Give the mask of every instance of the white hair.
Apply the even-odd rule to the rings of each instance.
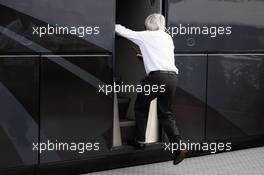
[[[155,13],[150,15],[146,18],[145,22],[145,26],[147,30],[161,30],[165,31],[165,20],[164,16],[160,14]]]

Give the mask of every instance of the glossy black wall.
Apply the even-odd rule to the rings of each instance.
[[[210,37],[210,35],[187,35],[174,35],[173,39],[176,47],[175,51],[178,55],[175,56],[176,63],[180,70],[179,79],[191,83],[191,87],[198,90],[196,86],[202,82],[188,81],[188,77],[180,71],[186,72],[192,76],[201,75],[201,79],[204,84],[204,102],[207,107],[204,110],[203,124],[204,130],[204,141],[228,141],[233,142],[237,145],[242,144],[246,140],[251,140],[256,137],[263,138],[263,132],[260,128],[263,126],[262,111],[261,107],[263,103],[261,99],[261,92],[262,77],[261,72],[263,68],[262,59],[262,55],[257,55],[253,53],[263,52],[264,45],[263,34],[263,19],[260,15],[263,13],[264,3],[260,1],[198,1],[176,0],[166,0],[165,13],[167,20],[167,32],[171,32],[172,27],[179,27],[180,24],[186,27],[221,27],[232,27],[232,34],[228,35],[219,35],[216,37]],[[189,104],[195,103],[195,99],[187,98],[188,95],[181,96],[182,92],[188,91],[188,87],[184,86],[179,82],[180,93],[176,99],[175,113],[182,113],[183,110],[179,110],[177,106],[178,101],[186,100]],[[196,52],[205,54],[204,60],[198,64],[202,69],[198,72],[194,74],[194,70],[191,66],[195,65],[196,56]],[[183,127],[189,123],[193,123],[194,119],[185,123],[180,114],[179,120],[179,124],[183,134],[188,133],[188,127]],[[181,53],[188,53],[189,59],[185,60],[182,65],[177,63],[178,59],[181,59]],[[183,115],[189,114],[190,118],[196,119],[196,112],[191,112],[187,109]],[[230,54],[211,55],[212,52],[223,53],[229,52]],[[248,141],[249,145],[256,145],[255,142]],[[186,139],[190,136],[185,135]]]
[[[218,141],[222,140],[231,141],[241,141],[249,139],[251,137],[264,135],[263,125],[264,127],[263,108],[263,83],[264,55],[259,54],[246,54],[240,55],[221,54],[217,55],[209,55],[208,62],[208,93],[207,130],[206,137],[208,141]]]
[[[113,98],[98,92],[100,83],[112,84],[113,78],[113,48],[115,12],[115,0],[94,0],[90,1],[82,0],[75,1],[67,0],[56,1],[36,0],[15,1],[0,1],[0,48],[1,60],[0,69],[1,73],[0,78],[2,84],[1,91],[1,105],[5,100],[6,106],[0,109],[1,131],[1,155],[5,155],[0,159],[0,174],[14,170],[14,174],[24,172],[20,169],[31,167],[31,173],[35,172],[36,166],[56,163],[61,164],[66,161],[89,159],[96,157],[106,156],[112,145],[112,120]],[[39,141],[44,142],[100,142],[100,151],[92,151],[84,153],[61,151],[56,152],[48,151],[41,154],[32,150],[32,144]],[[47,26],[48,24],[54,26],[81,27],[100,27],[100,34],[81,37],[70,35],[48,35],[41,37],[33,35],[33,27]],[[37,56],[28,56],[24,54],[33,54]]]
[[[207,56],[204,54],[195,54],[197,55],[189,54],[181,55],[176,54],[175,59],[176,65],[179,70],[178,79],[178,85],[176,90],[176,94],[174,98],[173,109],[178,126],[181,133],[184,139],[189,140],[193,142],[203,142],[205,138],[205,129],[206,103],[206,85],[207,63]]]
[[[45,53],[49,52],[58,53],[72,53],[76,52],[80,53],[95,52],[112,52],[113,44],[113,36],[115,0],[76,0],[78,1],[66,0],[49,1],[43,0],[22,0],[24,1],[16,0],[8,1],[2,0],[0,2],[0,14],[1,18],[0,27],[0,53],[28,53],[32,52]],[[82,37],[77,37],[80,35],[45,35],[41,37],[35,33],[33,28],[47,26],[48,24],[55,27],[93,27],[99,27],[99,34],[94,34],[95,32],[91,35],[86,35]],[[82,34],[82,29],[78,29]]]
[[[19,167],[31,167],[38,163],[38,150],[33,151],[32,143],[38,143],[39,103],[39,56],[10,56],[0,56],[0,102],[1,106],[0,111],[0,152],[1,156],[0,161],[0,169],[3,169]]]
[[[46,143],[50,141],[54,143],[58,142],[75,143],[99,143],[100,149],[96,151],[87,151],[80,153],[77,151],[48,151],[41,154],[40,159],[41,164],[67,161],[72,160],[95,158],[98,156],[106,156],[110,150],[111,146],[112,136],[113,106],[113,97],[109,95],[108,96],[101,92],[99,93],[100,86],[107,84],[112,84],[113,79],[112,66],[112,57],[107,55],[94,55],[56,56],[48,55],[42,57],[41,64],[41,112],[40,116],[41,126],[41,141]],[[96,149],[93,145],[91,149]]]
[[[187,27],[198,27],[202,28],[215,27],[224,27],[219,29],[218,33],[226,33],[218,35],[214,38],[215,34],[209,34],[205,30],[202,34],[198,34],[198,29],[193,29],[193,34],[177,35],[173,37],[176,47],[177,52],[230,52],[234,53],[239,52],[264,52],[264,32],[263,28],[264,20],[264,10],[263,12],[264,5],[264,1],[231,1],[209,0],[198,0],[194,1],[184,0],[166,0],[166,13],[168,26],[171,32],[172,27],[179,27],[181,25]],[[231,33],[226,31],[226,27],[231,27]],[[187,29],[182,29],[182,33],[187,33]],[[214,28],[211,28],[211,33],[215,33]]]

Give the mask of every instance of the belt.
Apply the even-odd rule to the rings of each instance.
[[[149,74],[149,75],[158,73],[167,74],[171,74],[176,75],[176,72],[172,71],[165,71],[159,70],[157,71],[151,71]]]

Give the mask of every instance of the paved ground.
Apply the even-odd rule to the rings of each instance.
[[[180,164],[174,167],[171,162],[167,162],[151,164],[133,167],[124,168],[106,171],[91,173],[88,175],[264,175],[264,147],[260,147],[256,148],[248,149],[224,153],[190,158],[186,159]]]

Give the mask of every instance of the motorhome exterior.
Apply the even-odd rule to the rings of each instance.
[[[133,113],[134,93],[114,94],[99,93],[99,85],[121,82],[136,84],[145,74],[142,63],[135,59],[134,44],[115,36],[114,25],[120,23],[134,30],[144,30],[144,19],[151,13],[162,13],[167,19],[167,32],[171,34],[175,43],[175,63],[179,69],[179,84],[175,98],[174,107],[177,122],[184,138],[194,142],[232,142],[232,150],[264,144],[263,94],[264,78],[264,10],[264,2],[256,0],[134,0],[11,0],[0,0],[0,147],[0,174],[74,174],[170,160],[171,156],[160,147],[152,146],[143,151],[136,150],[126,145],[125,140],[132,136],[134,126]],[[81,153],[77,151],[46,151],[34,150],[33,144],[50,143],[88,143],[91,150]],[[166,141],[163,131],[159,131],[158,141]],[[208,152],[192,152],[190,156],[206,154]],[[117,108],[119,113],[117,126],[115,119]],[[63,27],[64,33],[60,33],[59,27]],[[120,135],[119,142],[116,138],[118,131]]]

